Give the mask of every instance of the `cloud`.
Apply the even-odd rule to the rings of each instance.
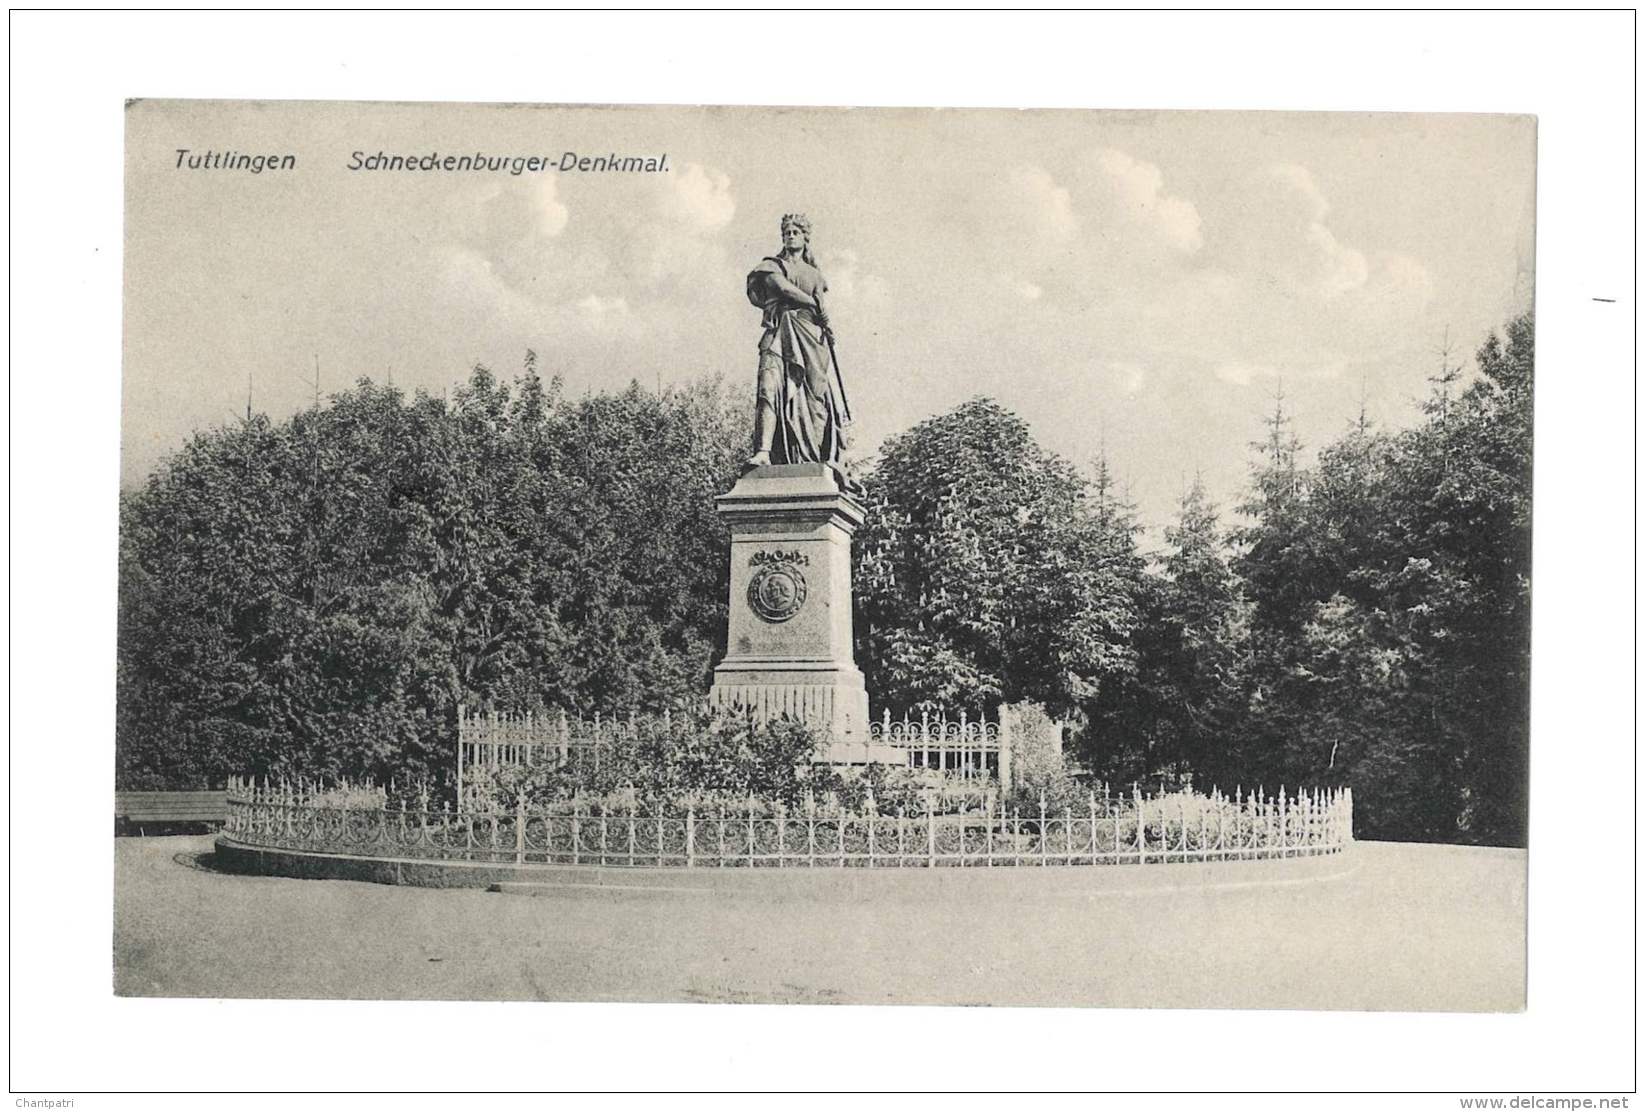
[[[1099,148],[1080,158],[1061,177],[1040,165],[1017,165],[990,188],[986,186],[978,193],[996,237],[1022,255],[1066,257],[1071,247],[1077,250],[1100,244],[1136,247],[1152,252],[1162,248],[1174,255],[1192,255],[1202,244],[1199,213],[1190,201],[1166,192],[1163,172],[1155,165],[1113,148]]]
[[[577,309],[586,316],[595,320],[604,320],[614,316],[626,315],[630,310],[626,298],[620,297],[602,297],[596,294],[591,294],[575,302]]]
[[[1202,247],[1201,217],[1192,202],[1164,193],[1164,176],[1160,168],[1114,148],[1103,148],[1088,156],[1084,168],[1091,177],[1092,208],[1095,215],[1128,224],[1177,252],[1190,255]]]
[[[493,182],[481,187],[478,203],[469,206],[476,219],[471,233],[488,243],[500,243],[504,238],[522,235],[534,239],[552,239],[564,231],[569,220],[569,210],[559,197],[558,178],[541,177],[517,182]]]
[[[735,286],[736,278],[719,237],[735,216],[737,206],[729,175],[709,166],[687,162],[675,173],[597,183],[604,195],[564,197],[557,178],[495,182],[465,192],[450,203],[452,239],[446,246],[443,287],[453,301],[492,307],[488,312],[524,326],[606,330],[619,323],[635,328],[678,314],[690,317],[710,291]],[[621,201],[610,193],[622,189]]]
[[[1264,208],[1276,218],[1275,224],[1283,233],[1272,240],[1272,244],[1283,252],[1270,255],[1292,265],[1285,272],[1287,277],[1327,298],[1333,298],[1364,286],[1369,276],[1368,262],[1362,251],[1343,245],[1324,221],[1331,208],[1308,169],[1297,164],[1278,164],[1265,170],[1266,183],[1274,190],[1273,204]]]
[[[727,259],[717,237],[735,216],[736,204],[728,174],[692,162],[682,166],[680,173],[651,179],[651,212],[647,215],[635,214],[607,224],[602,241],[613,246],[620,274],[638,297],[646,287],[667,287],[653,290],[653,295],[671,297],[695,294],[694,284],[710,282],[722,276]]]
[[[995,275],[1014,301],[1046,301],[1071,306],[1107,300],[1145,271],[1150,277],[1183,266],[1202,247],[1201,218],[1193,202],[1169,192],[1160,167],[1113,148],[1097,148],[1056,171],[1041,165],[1023,164],[981,181],[965,200],[959,222],[972,239],[966,249],[984,272]]]
[[[1379,244],[1352,242],[1337,228],[1330,200],[1315,173],[1296,162],[1230,168],[1191,196],[1160,166],[1115,147],[1098,147],[1059,163],[1025,164],[984,176],[930,221],[909,227],[885,255],[898,256],[889,278],[901,305],[938,304],[958,309],[940,357],[982,376],[1007,374],[999,365],[972,365],[975,352],[1006,348],[1014,363],[1065,367],[1070,374],[1101,373],[1128,395],[1140,392],[1147,379],[1140,367],[1188,369],[1242,387],[1271,377],[1330,378],[1391,357],[1425,329],[1435,284],[1422,261]],[[1105,354],[1093,363],[1080,353],[1094,350]]]
[[[1432,282],[1420,261],[1394,252],[1370,250],[1343,242],[1329,222],[1332,207],[1311,171],[1297,163],[1282,163],[1264,167],[1234,185],[1220,205],[1213,238],[1212,264],[1241,276],[1255,286],[1272,288],[1326,310],[1344,305],[1350,315],[1369,304],[1408,308],[1425,301],[1432,293]]]
[[[1399,253],[1379,251],[1370,255],[1370,272],[1365,293],[1368,298],[1384,303],[1391,309],[1407,308],[1412,309],[1419,308],[1432,300],[1435,291],[1432,278],[1427,269],[1420,261]]]
[[[1254,364],[1237,360],[1219,364],[1213,372],[1217,378],[1229,383],[1242,386],[1248,386],[1258,378],[1277,378],[1280,372],[1271,366]]]
[[[1078,233],[1080,223],[1075,215],[1072,196],[1069,190],[1059,185],[1044,168],[1024,165],[1012,169],[1007,178],[1012,195],[1007,200],[1006,225],[1042,244],[1058,245],[1066,243]]]
[[[818,263],[828,282],[828,293],[830,304],[861,304],[878,308],[885,305],[890,298],[890,286],[885,278],[867,272],[858,252],[852,248],[832,247],[818,250]]]
[[[1326,378],[1380,357],[1411,331],[1433,293],[1433,281],[1419,259],[1342,238],[1329,199],[1311,170],[1294,162],[1251,167],[1192,197],[1160,166],[1115,147],[1097,147],[1058,162],[1022,163],[987,172],[894,230],[861,245],[824,241],[817,246],[840,328],[866,359],[900,332],[902,313],[939,305],[948,324],[926,340],[919,359],[933,368],[963,367],[982,387],[1029,364],[1104,379],[1116,398],[1173,389],[1170,378],[1189,369],[1241,388],[1276,377]],[[683,164],[677,173],[621,186],[631,193],[622,210],[557,193],[552,179],[535,189],[491,188],[478,204],[450,283],[471,286],[472,313],[599,344],[650,343],[664,334],[696,351],[714,351],[713,336],[741,327],[740,302],[723,294],[739,287],[748,259],[730,257],[739,203],[730,175],[705,164]],[[982,352],[1011,351],[1010,359],[978,359]]]
[[[664,178],[665,187],[659,191],[657,210],[664,223],[675,228],[703,234],[713,233],[725,227],[734,217],[737,205],[731,191],[730,177],[723,172],[692,163],[683,165],[680,173]]]
[[[464,190],[447,206],[448,218],[444,225],[451,228],[454,242],[448,249],[482,259],[499,281],[515,289],[528,286],[570,221],[570,211],[560,198],[557,178],[546,177],[489,182],[472,190]]]
[[[1426,314],[1434,293],[1434,282],[1422,261],[1398,252],[1345,240],[1333,224],[1331,203],[1312,171],[1297,163],[1278,163],[1237,175],[1199,206],[1204,247],[1186,270],[1159,274],[1161,281],[1142,281],[1134,287],[1133,317],[1150,323],[1178,355],[1200,365],[1221,381],[1243,386],[1271,377],[1330,378],[1403,349],[1426,325]],[[1172,319],[1161,320],[1154,306],[1171,306]]]
[[[1081,227],[1070,191],[1042,167],[1019,163],[1000,172],[985,171],[939,208],[937,224],[901,230],[911,238],[894,252],[913,263],[912,270],[926,276],[937,277],[962,299],[1019,301],[1036,297],[1031,291],[1067,283],[1051,281],[1077,253]],[[955,267],[955,259],[964,259],[964,266]]]
[[[1130,360],[1106,360],[1102,366],[1108,375],[1118,386],[1121,392],[1126,395],[1135,395],[1141,390],[1147,379],[1146,371],[1141,364]]]

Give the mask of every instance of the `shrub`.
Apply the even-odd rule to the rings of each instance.
[[[1062,733],[1060,724],[1050,718],[1039,704],[1019,703],[1001,708],[1002,715],[1009,714],[1012,749],[1012,789],[1006,804],[1024,813],[1037,813],[1042,797],[1049,812],[1082,811],[1087,807],[1089,788],[1078,780],[1062,749]]]
[[[322,790],[306,796],[303,801],[308,806],[325,809],[356,811],[380,811],[388,808],[389,794],[385,788],[374,786],[345,785]]]
[[[883,815],[894,815],[900,812],[910,815],[923,814],[929,805],[941,810],[941,799],[944,793],[945,779],[941,773],[931,770],[891,766],[875,763],[842,772],[834,769],[827,770],[839,782],[835,790],[840,806],[851,813],[861,813],[869,809],[870,799],[874,810]]]
[[[616,732],[600,749],[599,762],[585,760],[549,767],[475,767],[469,775],[465,806],[513,808],[520,796],[537,805],[583,797],[594,799],[627,799],[636,805],[679,800],[741,800],[752,796],[795,808],[808,796],[842,791],[845,785],[831,767],[812,764],[820,739],[805,723],[786,716],[763,722],[746,713],[716,714],[706,711],[636,717],[631,730]]]

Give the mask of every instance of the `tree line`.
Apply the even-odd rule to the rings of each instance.
[[[876,711],[991,709],[1002,702],[1037,702],[1064,723],[1071,756],[1104,781],[1354,788],[1361,836],[1510,844],[1525,842],[1528,752],[1532,319],[1525,315],[1479,347],[1472,375],[1447,366],[1410,427],[1384,431],[1362,417],[1307,461],[1281,406],[1252,450],[1249,488],[1237,506],[1217,508],[1195,482],[1155,551],[1102,456],[1086,471],[1035,444],[1027,424],[992,401],[977,398],[888,440],[863,476],[870,516],[854,542],[857,651]],[[729,541],[712,508],[746,456],[746,397],[718,382],[567,398],[557,378],[544,383],[532,357],[509,384],[482,367],[449,400],[367,382],[280,423],[259,415],[196,435],[121,504],[117,719],[118,780],[123,788],[207,786],[232,773],[444,777],[452,762],[456,706],[612,713],[697,705],[724,644]]]

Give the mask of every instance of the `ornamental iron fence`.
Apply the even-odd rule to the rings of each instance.
[[[532,767],[564,767],[582,760],[598,771],[604,753],[621,740],[635,735],[636,719],[631,714],[627,720],[596,714],[591,718],[571,717],[563,711],[548,715],[498,713],[476,714],[459,704],[456,770],[458,799],[464,798],[464,785],[471,780],[473,768]]]
[[[992,723],[980,715],[973,719],[962,709],[956,719],[924,714],[917,720],[908,715],[899,721],[893,719],[888,709],[881,720],[870,724],[870,743],[900,750],[908,766],[957,773],[964,779],[994,777],[1008,789],[1012,782],[1012,750],[1009,708],[1002,707]]]
[[[476,769],[565,767],[583,764],[597,771],[614,746],[637,737],[638,719],[633,713],[626,718],[596,715],[590,718],[568,715],[563,711],[544,714],[475,713],[459,705],[456,772],[459,799]],[[926,715],[895,720],[887,710],[879,721],[870,723],[869,743],[898,750],[906,767],[931,769],[969,779],[996,779],[1008,789],[1012,783],[1012,747],[1009,711],[1003,707],[994,721],[960,712],[956,718]],[[665,711],[661,717],[666,724],[671,715]]]
[[[1007,808],[990,797],[978,810],[940,814],[929,801],[923,810],[882,813],[872,796],[856,811],[813,799],[792,810],[758,800],[649,807],[607,799],[533,803],[520,794],[512,808],[465,810],[434,804],[427,789],[398,798],[379,788],[237,781],[229,785],[227,835],[242,845],[340,855],[486,863],[642,867],[972,867],[1133,864],[1302,857],[1339,853],[1352,842],[1352,792],[1346,788],[1271,795],[1170,793],[1152,796],[1087,793],[1085,801],[1054,807],[1042,795],[1036,808]]]

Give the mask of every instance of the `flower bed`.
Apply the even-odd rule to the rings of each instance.
[[[1338,852],[1351,841],[1351,793],[1343,790],[1271,798],[1174,793],[1152,797],[1111,797],[1088,793],[1084,806],[1005,808],[988,796],[976,808],[942,812],[933,793],[922,808],[883,809],[871,794],[861,807],[846,806],[836,797],[809,799],[799,808],[752,798],[734,801],[699,798],[644,804],[622,796],[534,803],[519,795],[514,806],[456,811],[448,804],[435,808],[426,792],[412,799],[287,785],[259,786],[238,782],[230,787],[227,835],[245,845],[335,854],[498,863],[670,867],[941,867],[1087,865],[1274,858]]]

